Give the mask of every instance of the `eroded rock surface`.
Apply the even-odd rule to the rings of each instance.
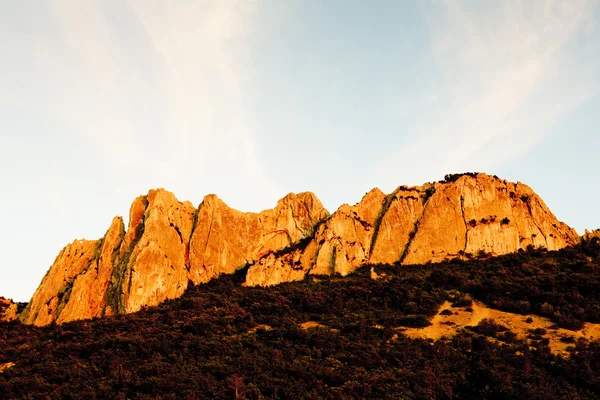
[[[557,220],[539,196],[535,194],[531,188],[521,183],[512,183],[479,173],[476,177],[465,175],[453,182],[435,184],[435,191],[428,201],[423,216],[419,222],[414,238],[409,244],[406,257],[401,261],[406,264],[416,264],[441,261],[450,257],[456,257],[465,254],[476,254],[481,251],[495,255],[505,254],[526,248],[530,245],[555,250],[575,244],[579,241],[577,233],[565,224]]]
[[[244,213],[231,209],[214,195],[208,195],[197,210],[190,202],[181,202],[170,192],[159,188],[135,199],[130,208],[129,223],[126,231],[122,218],[116,216],[104,237],[99,240],[77,240],[63,249],[46,275],[20,318],[25,323],[43,325],[138,311],[143,307],[155,305],[165,300],[181,296],[190,282],[195,284],[206,282],[222,273],[231,273],[262,256],[284,248],[298,241],[312,236],[317,222],[327,217],[328,213],[312,193],[291,194],[280,200],[275,208],[258,213]]]
[[[60,252],[50,269],[44,277],[40,285],[20,317],[24,323],[39,325],[46,325],[56,320],[70,299],[71,291],[75,280],[80,274],[84,273],[91,267],[101,240],[75,240]]]
[[[417,187],[400,187],[388,196],[378,189],[371,190],[355,206],[343,205],[330,216],[313,193],[289,194],[278,202],[275,208],[256,213],[245,213],[232,209],[214,195],[207,195],[196,210],[190,202],[179,202],[172,193],[159,188],[135,199],[131,207],[127,230],[120,216],[114,219],[104,237],[99,240],[76,240],[62,250],[19,319],[27,323],[43,325],[136,311],[182,295],[189,284],[204,283],[221,274],[229,274],[247,265],[246,285],[270,285],[303,279],[308,275],[333,274],[347,275],[365,263],[418,264],[480,254],[500,255],[534,246],[553,250],[577,243],[580,239],[575,231],[556,219],[539,197],[525,184],[508,182],[485,174],[451,175],[444,181]]]
[[[418,187],[400,187],[388,196],[377,189],[372,190],[355,206],[343,205],[319,228],[311,242],[302,249],[277,257],[261,258],[248,270],[246,285],[270,285],[285,281],[302,279],[304,274],[347,274],[365,263],[408,264],[420,264],[479,254],[499,255],[517,251],[532,246],[555,250],[578,243],[579,237],[574,230],[556,219],[541,199],[527,186],[521,183],[512,183],[484,174],[467,174],[460,176],[451,176],[448,180]]]
[[[205,282],[222,273],[231,273],[243,266],[313,235],[316,224],[329,215],[314,194],[307,192],[298,194],[289,194],[278,202],[275,208],[256,213],[245,213],[232,209],[214,195],[207,196],[199,207],[198,216],[198,224],[191,239],[190,248],[191,280],[195,283]]]
[[[0,297],[0,322],[9,322],[17,319],[17,315],[18,305],[11,300]]]

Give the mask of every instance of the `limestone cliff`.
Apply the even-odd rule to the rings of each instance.
[[[214,195],[208,195],[197,209],[189,202],[179,202],[172,193],[159,188],[135,199],[130,209],[129,223],[126,231],[121,217],[115,217],[103,238],[99,240],[76,240],[61,251],[20,317],[23,322],[38,325],[46,325],[53,322],[59,323],[136,311],[182,295],[190,282],[196,284],[208,281],[221,273],[232,273],[237,269],[255,261],[261,256],[284,248],[313,234],[314,226],[329,215],[316,197],[310,193],[290,194],[278,202],[276,208],[258,213],[243,213],[229,208]]]
[[[525,184],[508,182],[485,174],[448,175],[444,181],[413,187],[402,186],[387,195],[376,189],[371,190],[355,206],[343,205],[331,216],[312,193],[289,194],[278,202],[275,208],[257,213],[245,213],[232,209],[214,195],[207,195],[197,209],[191,203],[178,201],[172,193],[159,188],[137,198],[131,205],[127,230],[121,217],[114,218],[103,239],[96,240],[76,240],[61,251],[19,319],[27,323],[43,325],[136,311],[182,295],[188,285],[207,282],[222,273],[229,274],[247,265],[246,285],[269,285],[303,279],[310,274],[348,274],[365,263],[418,264],[483,253],[494,255],[509,253],[532,246],[556,249],[577,243],[580,239],[575,231],[557,220],[538,196]]]
[[[529,187],[521,183],[512,183],[484,174],[449,175],[445,181],[412,188],[402,186],[387,196],[377,189],[372,190],[355,206],[342,205],[317,231],[313,239],[302,247],[276,257],[270,256],[261,258],[248,270],[246,285],[269,285],[287,281],[303,279],[308,274],[330,274],[335,272],[345,275],[365,263],[383,263],[418,264],[441,261],[449,258],[464,257],[482,252],[492,255],[504,254],[533,246],[553,250],[578,243],[579,238],[576,232],[565,224],[557,220],[544,203]]]
[[[60,315],[69,301],[75,279],[81,274],[87,272],[95,258],[96,251],[101,241],[97,240],[75,240],[61,251],[55,260],[53,265],[43,278],[40,285],[20,317],[23,322],[38,325],[46,325],[56,320]]]
[[[244,213],[230,208],[214,195],[207,196],[199,207],[198,216],[198,224],[192,236],[189,249],[191,269],[194,273],[189,277],[194,284],[205,282],[222,273],[231,273],[240,267],[253,262],[263,256],[284,248],[305,238],[313,235],[316,224],[329,215],[315,195],[311,193],[301,193],[299,194],[290,194],[280,200],[275,208],[257,213]]]

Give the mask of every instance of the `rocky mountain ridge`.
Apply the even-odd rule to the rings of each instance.
[[[314,238],[303,247],[282,255],[269,255],[258,260],[247,272],[247,285],[268,285],[280,283],[292,269],[294,278],[301,279],[307,274],[348,274],[365,263],[400,264],[419,264],[442,261],[449,258],[463,258],[481,253],[499,255],[514,252],[532,246],[556,250],[579,242],[579,237],[575,230],[558,221],[538,195],[529,187],[521,183],[512,183],[484,174],[465,174],[461,175],[448,175],[444,181],[417,187],[401,186],[387,196],[378,189],[368,192],[356,206],[343,205],[317,229]]]
[[[228,274],[247,266],[246,285],[269,285],[303,279],[308,275],[340,273],[344,276],[366,263],[415,264],[440,261],[482,252],[494,255],[505,254],[532,246],[554,250],[577,243],[580,239],[576,232],[556,218],[532,189],[521,183],[512,183],[484,174],[448,175],[444,181],[413,187],[402,186],[388,195],[374,188],[355,206],[344,205],[330,215],[313,193],[289,194],[278,202],[275,208],[257,213],[244,213],[230,208],[214,195],[207,195],[197,209],[189,202],[179,202],[173,194],[162,189],[149,191],[148,195],[139,197],[132,203],[127,230],[121,217],[114,218],[105,236],[98,240],[76,240],[62,250],[19,318],[27,324],[43,325],[132,312],[182,295],[188,285],[204,283],[223,273]]]
[[[165,300],[181,296],[189,285],[206,282],[222,273],[230,273],[259,258],[262,254],[281,249],[312,234],[313,227],[328,214],[318,199],[311,193],[290,194],[280,200],[275,208],[258,213],[243,213],[230,208],[214,195],[208,195],[196,210],[190,202],[179,202],[171,192],[161,189],[149,191],[148,195],[136,198],[130,207],[129,226],[125,229],[122,217],[115,217],[104,237],[98,240],[75,240],[61,251],[20,317],[24,323],[43,325],[138,311],[141,307],[155,305]]]

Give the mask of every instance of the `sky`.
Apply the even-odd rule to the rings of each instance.
[[[197,206],[206,194],[215,193],[233,208],[255,212],[275,206],[278,199],[290,192],[313,191],[331,213],[343,203],[354,204],[374,186],[388,193],[403,184],[415,185],[442,179],[446,173],[480,171],[530,185],[545,201],[558,218],[581,232],[600,227],[600,8],[600,0],[326,0],[22,0],[0,2],[0,274],[0,295],[27,302],[61,249],[75,239],[102,238],[115,214],[127,217],[132,200],[152,188],[164,188]]]

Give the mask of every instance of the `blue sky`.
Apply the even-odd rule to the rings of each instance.
[[[449,172],[481,171],[528,184],[541,195],[556,215],[579,231],[599,227],[600,117],[600,10],[599,0],[471,1],[445,0],[384,1],[334,0],[177,0],[20,1],[0,3],[0,164],[1,172],[0,295],[27,302],[61,248],[76,238],[101,238],[114,215],[127,215],[131,200],[151,188],[162,187],[197,205],[207,193],[215,193],[233,207],[250,212],[270,208],[288,192],[314,191],[331,212],[344,202],[353,204],[375,185],[388,193],[399,185],[439,180]]]

